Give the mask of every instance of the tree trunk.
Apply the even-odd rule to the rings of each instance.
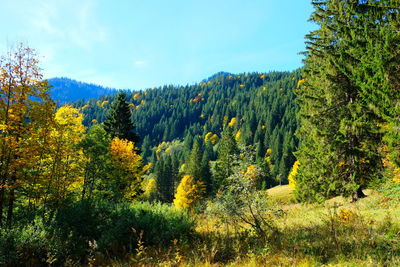
[[[359,187],[356,192],[355,191],[352,195],[352,202],[356,202],[358,199],[366,197],[366,196],[363,192],[361,188],[362,187]]]
[[[10,191],[9,195],[9,199],[7,215],[7,225],[10,226],[11,226],[13,218],[13,211],[15,196],[15,190],[13,187]]]

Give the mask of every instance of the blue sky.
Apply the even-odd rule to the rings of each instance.
[[[0,54],[4,54],[7,49],[21,41],[38,51],[45,78],[64,76],[78,80],[116,88],[143,89],[168,84],[183,85],[198,82],[219,71],[225,71],[235,73],[259,71],[264,72],[275,70],[292,70],[301,66],[301,56],[297,54],[304,49],[304,36],[314,26],[306,21],[312,10],[310,0],[137,0],[0,0],[2,11],[0,18]]]

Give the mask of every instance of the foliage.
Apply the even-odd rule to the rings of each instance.
[[[184,175],[177,189],[173,203],[177,207],[185,209],[192,209],[195,204],[202,198],[206,190],[204,183],[198,180],[197,181],[190,175]]]
[[[209,212],[216,214],[226,223],[238,226],[244,224],[249,226],[260,236],[264,238],[276,233],[276,229],[273,221],[274,213],[267,201],[266,192],[264,191],[258,191],[254,185],[254,181],[247,175],[240,172],[236,172],[228,178],[227,184],[222,192],[216,196],[216,204],[209,209]]]
[[[110,146],[110,150],[111,160],[114,167],[112,171],[113,172],[111,184],[114,186],[113,191],[114,195],[119,193],[127,199],[131,199],[135,197],[141,189],[142,176],[142,163],[141,156],[136,153],[135,147],[133,142],[116,137],[111,140]]]
[[[15,50],[9,51],[7,55],[0,58],[0,178],[0,224],[2,224],[3,214],[7,203],[7,220],[11,225],[15,202],[19,197],[19,192],[24,190],[20,186],[35,183],[32,179],[30,170],[38,168],[37,161],[42,157],[46,145],[46,141],[52,118],[52,112],[54,107],[54,103],[49,96],[49,87],[46,81],[43,80],[41,72],[38,66],[38,59],[35,51],[20,44]]]
[[[5,266],[13,266],[27,264],[37,265],[54,264],[58,265],[71,264],[87,264],[87,260],[96,255],[101,255],[105,257],[118,256],[124,253],[133,252],[139,238],[133,230],[143,233],[141,238],[146,246],[167,244],[175,239],[186,240],[192,235],[194,225],[192,220],[184,213],[171,207],[159,204],[137,203],[129,205],[125,204],[115,204],[105,201],[90,202],[86,201],[80,201],[65,206],[59,210],[53,219],[46,223],[38,217],[34,224],[0,230],[0,265]]]
[[[140,139],[138,135],[134,131],[135,127],[132,121],[131,116],[131,111],[129,105],[126,101],[126,95],[121,91],[117,94],[117,99],[111,104],[111,108],[108,114],[107,118],[104,122],[104,127],[106,131],[110,134],[112,138],[117,137],[121,139],[125,139],[138,144]]]
[[[298,131],[300,142],[299,150],[296,155],[300,163],[296,184],[298,197],[304,200],[315,200],[319,201],[337,195],[352,195],[353,201],[364,196],[363,191],[368,185],[370,181],[382,177],[381,147],[382,141],[382,133],[379,126],[382,122],[382,118],[372,107],[383,99],[374,98],[376,102],[365,101],[367,96],[365,90],[371,90],[382,93],[386,90],[383,83],[377,87],[370,84],[367,76],[375,71],[362,69],[371,66],[376,69],[381,63],[376,59],[372,60],[374,53],[363,53],[364,47],[379,39],[375,34],[377,27],[385,27],[394,17],[384,15],[392,9],[383,8],[390,2],[382,3],[382,9],[359,1],[313,1],[314,9],[311,20],[317,24],[319,28],[307,35],[307,47],[304,72],[303,70],[304,81],[297,90],[298,99],[301,107],[300,111],[301,127]]]
[[[268,180],[267,188],[275,185],[279,179],[275,179],[277,175],[281,174],[282,183],[287,183],[286,178],[295,160],[293,154],[297,146],[297,140],[294,133],[297,128],[297,121],[296,114],[299,106],[295,103],[294,89],[300,77],[300,71],[293,72],[247,73],[235,75],[220,74],[206,82],[188,86],[165,86],[146,90],[140,93],[140,97],[134,97],[138,92],[126,92],[126,100],[130,105],[141,108],[134,109],[133,116],[137,132],[143,139],[141,146],[144,162],[150,161],[155,165],[165,151],[165,148],[155,153],[162,142],[173,142],[184,140],[184,147],[171,147],[170,154],[174,154],[180,165],[185,163],[192,148],[194,138],[199,139],[200,150],[204,151],[209,140],[216,150],[224,127],[234,118],[236,122],[232,130],[235,135],[240,129],[240,137],[237,143],[246,146],[252,145],[260,147],[260,155],[263,159],[266,150],[270,148],[275,151],[271,156],[273,167],[270,171],[274,179]],[[108,95],[97,100],[79,101],[74,104],[78,107],[87,106],[84,110],[86,125],[91,125],[93,118],[102,123],[110,109],[110,105],[100,106],[97,102],[109,101],[113,102],[118,98],[114,95]],[[145,99],[145,104],[140,103]]]
[[[295,161],[291,170],[288,177],[289,185],[290,186],[294,189],[296,189],[296,176],[298,172],[299,162],[300,161]]]

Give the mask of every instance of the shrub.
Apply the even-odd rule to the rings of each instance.
[[[27,263],[34,266],[54,263],[58,265],[65,263],[78,263],[83,264],[97,252],[108,257],[120,256],[134,251],[140,237],[140,242],[146,246],[163,246],[176,239],[184,242],[188,240],[194,232],[194,222],[188,215],[174,207],[157,203],[151,204],[146,202],[130,204],[126,203],[113,203],[105,201],[92,202],[80,201],[65,206],[56,212],[53,218],[46,225],[38,216],[33,223],[23,226],[0,230],[0,265],[11,266],[21,265]]]

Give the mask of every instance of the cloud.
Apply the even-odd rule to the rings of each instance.
[[[134,62],[134,66],[138,68],[146,67],[148,65],[148,61],[144,60],[135,60]]]

